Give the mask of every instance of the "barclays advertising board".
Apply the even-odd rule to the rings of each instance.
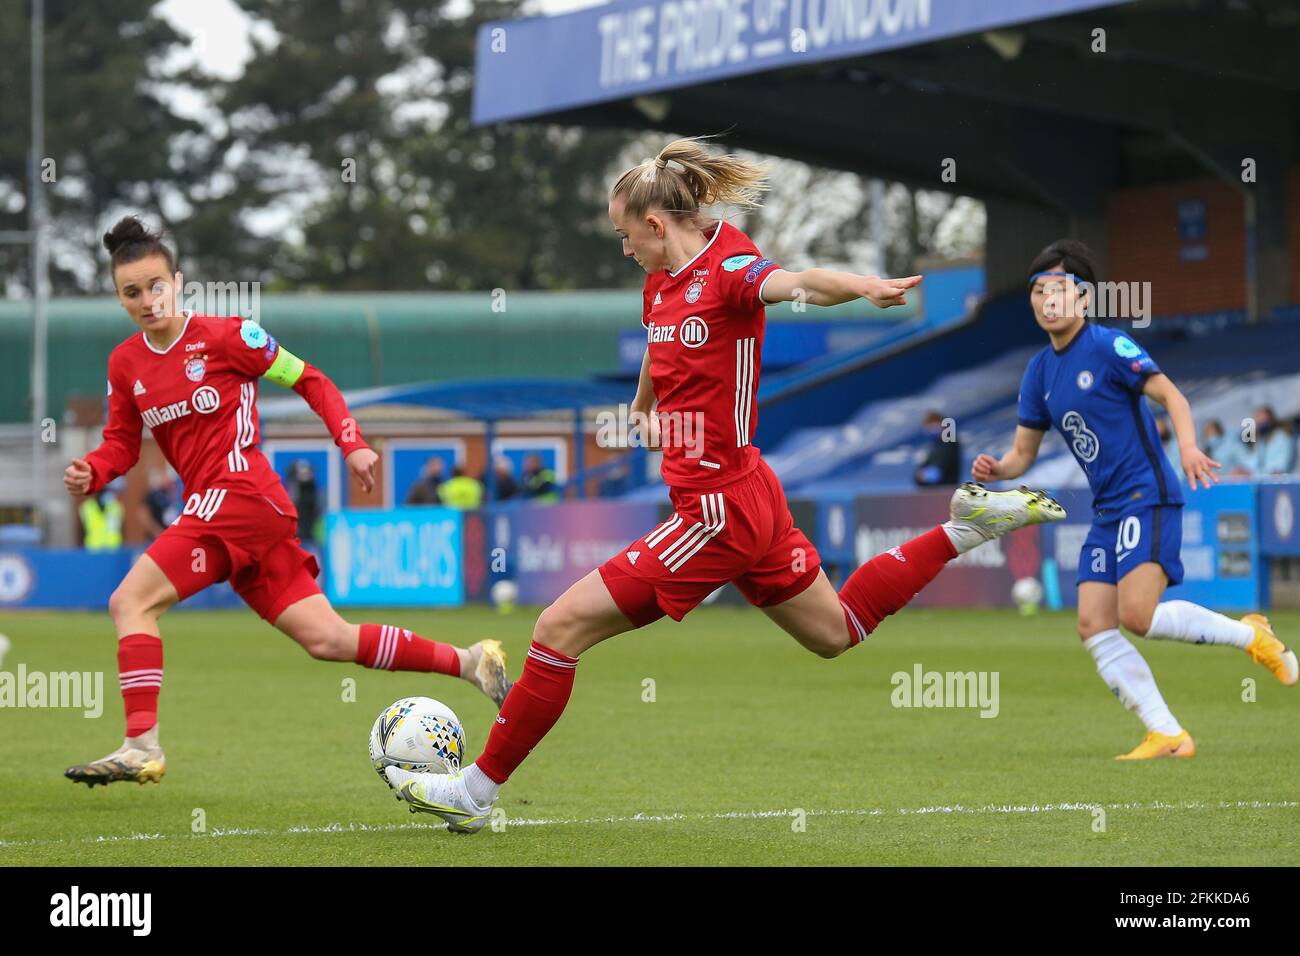
[[[340,606],[374,605],[397,606],[455,606],[464,603],[464,582],[462,572],[463,514],[446,508],[415,507],[382,511],[346,510],[326,516],[325,591],[331,602]]]

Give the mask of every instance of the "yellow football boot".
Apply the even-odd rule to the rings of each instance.
[[[1254,629],[1255,635],[1245,649],[1253,661],[1268,668],[1282,684],[1288,686],[1295,685],[1300,674],[1296,654],[1280,641],[1275,635],[1267,618],[1261,614],[1247,614],[1240,620]]]
[[[1139,745],[1127,754],[1117,755],[1115,760],[1141,760],[1165,757],[1193,757],[1196,752],[1195,744],[1187,730],[1182,730],[1179,734],[1171,736],[1152,731],[1148,732]]]
[[[506,653],[499,640],[483,640],[468,648],[470,658],[467,666],[462,673],[462,677],[476,686],[500,708],[513,683],[508,676]]]

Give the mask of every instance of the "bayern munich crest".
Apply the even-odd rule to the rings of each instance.
[[[185,364],[185,375],[191,381],[196,383],[201,382],[205,374],[206,364],[204,358],[198,357],[187,360]]]
[[[699,300],[702,294],[704,286],[702,282],[696,281],[691,283],[685,292],[685,301],[689,304],[693,304]]]

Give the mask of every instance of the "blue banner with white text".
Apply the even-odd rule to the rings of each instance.
[[[1183,583],[1169,590],[1169,597],[1189,601],[1222,611],[1249,611],[1263,608],[1267,596],[1266,575],[1261,561],[1259,536],[1257,532],[1257,486],[1250,484],[1224,484],[1185,493],[1186,502],[1181,514]],[[1076,605],[1076,576],[1080,552],[1092,522],[1091,495],[1087,490],[1075,489],[1054,493],[1070,515],[1063,523],[1043,526],[1043,555],[1054,559],[1062,604]]]
[[[346,510],[327,515],[324,580],[326,597],[335,605],[434,606],[456,606],[464,603],[464,581],[462,573],[463,513],[452,509],[435,507],[416,507],[387,510]]]
[[[880,52],[1125,3],[1129,0],[760,0],[619,0],[563,15],[490,22],[480,27],[476,43],[472,118],[478,126],[775,69]]]

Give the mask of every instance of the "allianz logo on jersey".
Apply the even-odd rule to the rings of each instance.
[[[697,348],[707,342],[709,333],[707,323],[698,316],[690,316],[681,323],[679,336],[679,327],[675,325],[664,325],[651,322],[647,328],[647,343],[652,344],[677,341],[689,348]]]
[[[151,429],[186,416],[195,411],[201,414],[209,414],[217,410],[220,404],[220,394],[214,387],[205,385],[195,390],[189,399],[176,402],[161,406],[153,406],[140,412],[143,422]]]

